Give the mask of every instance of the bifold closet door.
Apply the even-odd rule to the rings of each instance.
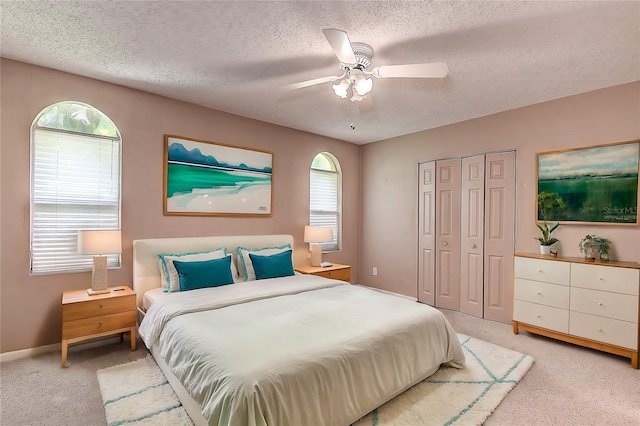
[[[436,168],[435,161],[419,164],[419,202],[418,206],[419,214],[419,239],[418,244],[419,248],[418,269],[418,300],[423,303],[431,305],[435,305],[435,253],[434,249],[435,241],[435,184]]]
[[[457,159],[436,161],[436,215],[435,219],[436,225],[435,252],[435,306],[448,309],[459,310],[460,304],[460,216],[461,174],[461,160]]]
[[[460,275],[460,311],[481,318],[483,317],[484,297],[484,234],[485,192],[485,155],[462,158],[461,232],[460,257],[461,262]]]
[[[484,276],[484,318],[501,322],[510,323],[512,318],[513,302],[513,261],[515,226],[515,151],[499,153],[486,154],[485,175],[485,227],[484,247],[485,253]]]
[[[463,159],[441,160],[419,164],[419,223],[418,300],[423,303],[460,311],[479,317],[509,323],[512,317],[514,228],[515,218],[515,151],[480,155]]]

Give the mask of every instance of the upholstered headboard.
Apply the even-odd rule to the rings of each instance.
[[[137,240],[133,241],[133,288],[137,294],[137,305],[141,307],[144,292],[160,286],[160,272],[158,258],[158,253],[180,253],[204,251],[225,247],[232,254],[237,266],[236,247],[260,248],[278,246],[289,243],[293,249],[293,236],[282,234],[277,235],[218,236],[149,239]]]

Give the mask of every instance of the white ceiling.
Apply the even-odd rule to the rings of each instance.
[[[1,53],[3,57],[82,75],[260,120],[360,144],[372,142],[597,89],[640,80],[640,1],[428,1],[424,2],[324,1],[13,1],[1,0]],[[359,105],[335,96],[329,83],[288,92],[278,91],[277,87],[300,81],[339,74],[338,62],[321,30],[329,27],[345,30],[352,41],[369,43],[375,49],[372,66],[445,61],[451,70],[445,79],[375,79],[372,96]]]

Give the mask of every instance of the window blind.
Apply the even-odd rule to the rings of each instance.
[[[57,273],[90,270],[92,266],[92,256],[77,254],[77,230],[88,229],[120,229],[120,140],[112,138],[86,134],[79,134],[37,127],[34,131],[32,150],[31,227],[31,274]],[[108,255],[108,267],[120,267],[120,255]]]
[[[323,251],[333,251],[339,249],[339,225],[340,221],[339,212],[339,176],[337,172],[315,169],[312,168],[310,172],[310,212],[309,225],[313,226],[328,227],[333,230],[333,242],[322,243]]]

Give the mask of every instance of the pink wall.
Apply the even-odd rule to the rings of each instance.
[[[0,353],[60,342],[61,291],[88,287],[91,272],[28,277],[29,245],[29,130],[33,119],[46,106],[66,99],[87,102],[109,115],[120,128],[123,139],[123,192],[122,196],[123,268],[109,273],[111,283],[130,283],[133,239],[177,236],[288,233],[295,235],[297,263],[306,261],[302,230],[308,219],[308,168],[315,153],[329,150],[340,160],[343,173],[343,252],[324,256],[327,260],[354,265],[352,281],[416,297],[417,287],[417,171],[419,162],[508,149],[517,149],[517,190],[516,251],[537,252],[535,220],[535,153],[570,148],[640,139],[640,82],[629,84],[554,101],[363,146],[359,146],[232,115],[90,79],[3,59],[1,63],[1,115],[0,224],[1,241],[0,286],[1,328]],[[167,133],[236,145],[266,149],[274,152],[274,215],[268,218],[165,217],[162,213],[162,171],[163,135]],[[614,259],[640,262],[640,227],[566,225],[556,231],[565,255],[578,256],[577,243],[585,233],[598,233],[611,239]],[[378,277],[371,276],[372,266],[378,267]]]
[[[40,111],[49,105],[66,100],[82,101],[100,109],[117,124],[123,139],[123,185],[122,200],[123,264],[121,269],[108,272],[111,285],[130,284],[132,272],[132,240],[158,237],[287,233],[295,236],[297,264],[306,261],[306,244],[302,242],[303,226],[308,223],[308,204],[309,166],[316,153],[328,150],[340,160],[343,173],[343,252],[325,255],[326,260],[354,265],[353,278],[357,280],[360,167],[360,146],[261,122],[74,75],[3,59],[1,63],[1,202],[0,206],[1,234],[1,333],[0,352],[7,352],[59,342],[61,337],[61,295],[64,290],[81,289],[90,286],[90,272],[29,277],[29,165],[30,125]],[[163,138],[166,133],[241,146],[271,150],[274,154],[274,200],[272,218],[189,217],[163,216]]]
[[[515,251],[538,252],[538,243],[533,239],[539,234],[535,224],[536,170],[535,153],[640,139],[640,81],[493,115],[363,146],[362,153],[362,205],[360,255],[360,283],[366,285],[417,297],[417,179],[419,162],[504,150],[516,149],[516,168],[517,207]],[[612,241],[612,258],[616,260],[640,262],[640,226],[605,226],[561,225],[554,234],[560,241],[562,254],[568,256],[581,256],[577,244],[585,234],[594,233],[607,237]],[[378,268],[378,276],[371,275],[373,266]]]

